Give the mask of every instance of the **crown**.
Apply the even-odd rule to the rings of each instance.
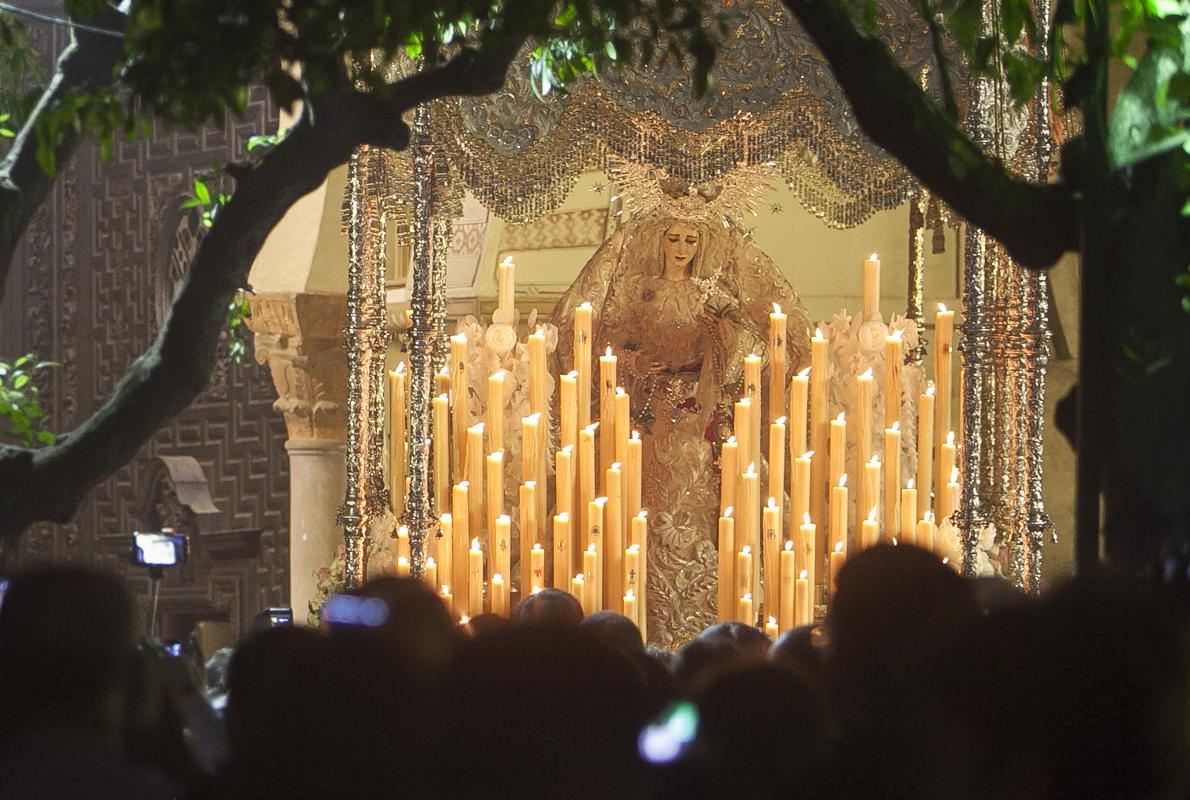
[[[657,211],[681,220],[741,225],[744,218],[753,215],[765,192],[772,190],[770,179],[776,174],[772,163],[740,166],[719,178],[695,183],[670,175],[661,168],[614,157],[609,159],[607,171],[610,178],[617,186],[625,207],[635,216],[643,216]]]

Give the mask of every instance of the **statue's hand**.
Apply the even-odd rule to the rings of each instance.
[[[669,365],[665,362],[657,359],[649,359],[645,371],[649,374],[658,374],[669,369]]]
[[[713,336],[718,336],[720,332],[720,328],[723,322],[722,318],[713,315],[707,312],[703,312],[696,317],[696,321],[705,329],[707,333]]]

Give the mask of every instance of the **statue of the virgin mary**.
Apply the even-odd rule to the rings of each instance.
[[[643,438],[642,504],[650,515],[647,560],[647,639],[658,645],[676,648],[716,620],[717,561],[716,532],[719,504],[718,448],[730,431],[732,402],[742,395],[742,361],[752,352],[767,358],[768,315],[775,302],[788,314],[787,343],[789,376],[808,363],[810,324],[802,305],[786,279],[741,227],[740,218],[766,184],[755,172],[736,173],[720,183],[688,186],[637,167],[622,167],[612,173],[633,216],[598,249],[554,309],[551,319],[559,331],[554,370],[567,371],[572,363],[573,308],[586,301],[594,306],[593,353],[597,358],[609,344],[619,356],[621,383],[632,398],[633,423]]]

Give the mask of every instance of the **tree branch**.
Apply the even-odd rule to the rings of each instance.
[[[42,450],[0,446],[0,537],[16,535],[37,521],[67,522],[91,489],[129,461],[163,424],[182,411],[207,387],[228,305],[245,282],[250,268],[267,235],[295,202],[319,186],[330,170],[346,162],[355,148],[363,144],[402,150],[409,142],[409,132],[399,115],[419,103],[446,96],[484,94],[498,89],[523,39],[506,38],[507,47],[491,52],[464,51],[443,66],[429,69],[398,83],[382,97],[346,89],[310,99],[313,113],[304,115],[290,132],[252,171],[238,175],[236,191],[200,244],[164,324],[152,346],[134,362],[106,403],[78,428]]]
[[[46,173],[37,162],[36,154],[38,145],[35,127],[40,116],[57,107],[67,95],[75,91],[88,91],[113,82],[113,70],[125,57],[122,40],[92,32],[72,29],[72,41],[60,55],[53,77],[15,138],[7,155],[0,163],[0,297],[3,297],[13,254],[27,226],[54,186],[55,177]],[[55,151],[57,164],[64,166],[72,157],[81,135],[71,126],[67,126]],[[122,31],[127,17],[113,8],[100,20],[104,27]]]
[[[1048,268],[1066,251],[1078,248],[1078,203],[1066,186],[1025,182],[989,156],[959,128],[957,119],[947,115],[917,85],[882,42],[859,32],[839,0],[783,0],[823,52],[865,132],[964,218],[1002,243],[1015,260],[1028,267]]]

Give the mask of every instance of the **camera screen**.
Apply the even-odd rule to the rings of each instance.
[[[164,646],[167,653],[171,656],[177,658],[183,656],[183,644],[179,641],[165,641]]]
[[[134,533],[134,546],[137,563],[149,566],[174,566],[184,560],[183,551],[184,543],[182,534],[152,533]]]

